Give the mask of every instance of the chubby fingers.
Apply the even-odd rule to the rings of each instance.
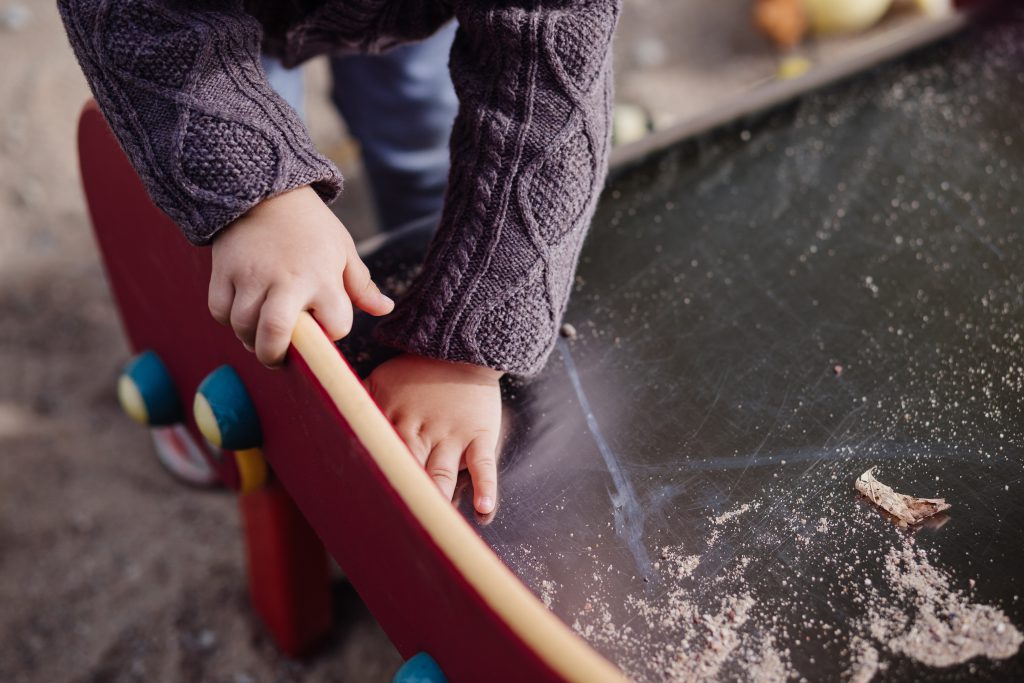
[[[350,301],[341,288],[324,292],[312,300],[298,288],[286,285],[271,286],[267,291],[260,288],[237,288],[229,279],[211,280],[208,298],[208,304],[212,317],[222,324],[229,325],[246,348],[254,352],[262,364],[275,367],[283,362],[299,313],[309,308],[333,341],[343,338],[352,330],[352,310]]]
[[[426,470],[447,500],[451,501],[453,497],[459,468],[463,453],[463,444],[457,441],[448,440],[439,442],[432,450],[426,464]]]
[[[260,310],[255,336],[254,349],[258,360],[266,366],[277,366],[284,360],[298,316],[306,303],[298,291],[292,288],[278,286],[270,289]]]
[[[219,323],[226,326],[230,324],[230,316],[235,293],[234,285],[229,278],[221,276],[215,271],[210,281],[208,293],[208,307],[212,317]]]
[[[394,307],[394,302],[380,291],[377,286],[372,280],[368,269],[362,261],[354,252],[354,246],[353,251],[344,269],[343,278],[345,289],[355,306],[368,313],[375,316],[381,316],[390,313]]]
[[[351,302],[343,290],[337,288],[333,291],[324,291],[314,299],[311,305],[312,314],[328,336],[334,341],[344,338],[350,333],[353,322],[353,314]]]
[[[267,293],[263,288],[236,288],[229,316],[229,323],[238,338],[249,351],[254,350],[257,329],[261,309],[265,300]]]
[[[258,325],[255,337],[255,351],[258,359],[267,366],[278,366],[283,360],[300,312],[308,308],[331,339],[336,341],[348,335],[352,327],[353,317],[351,304],[344,291],[339,288],[322,292],[311,301],[297,288],[277,285],[270,290],[260,311]]]
[[[481,514],[489,514],[494,510],[497,491],[497,475],[496,446],[491,439],[482,436],[474,439],[466,450],[465,457],[466,466],[469,471],[473,485],[474,493],[474,509]]]

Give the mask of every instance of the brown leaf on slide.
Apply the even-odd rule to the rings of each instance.
[[[855,485],[856,490],[874,504],[895,518],[899,526],[911,526],[919,524],[925,520],[952,507],[943,499],[935,499],[919,498],[895,492],[892,488],[878,481],[873,474],[876,468],[872,467],[857,478]]]

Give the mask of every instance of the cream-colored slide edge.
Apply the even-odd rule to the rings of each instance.
[[[335,347],[308,313],[302,313],[292,337],[293,345],[394,490],[436,544],[484,601],[548,666],[566,680],[593,683],[629,680],[616,667],[594,650],[537,599],[503,563],[440,493],[428,475],[409,453],[405,445]]]

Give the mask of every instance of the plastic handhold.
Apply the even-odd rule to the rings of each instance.
[[[434,659],[426,653],[421,652],[412,657],[403,664],[396,673],[392,680],[393,683],[447,683],[447,679]]]
[[[182,421],[183,413],[180,400],[168,370],[157,354],[152,351],[145,351],[132,359],[125,367],[118,381],[117,392],[119,401],[125,413],[141,424],[157,427],[173,425]]]
[[[237,451],[259,448],[262,444],[262,434],[259,420],[254,406],[237,372],[227,364],[209,374],[200,385],[195,396],[193,411],[198,428],[210,443],[221,448]]]

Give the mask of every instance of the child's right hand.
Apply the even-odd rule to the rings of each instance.
[[[210,312],[218,322],[231,326],[239,339],[264,365],[273,366],[282,362],[300,311],[309,310],[332,339],[337,340],[347,335],[351,329],[354,305],[372,315],[385,315],[393,309],[394,303],[379,291],[357,253],[352,237],[312,188],[305,186],[262,201],[218,234],[212,246],[212,270],[208,300]]]

